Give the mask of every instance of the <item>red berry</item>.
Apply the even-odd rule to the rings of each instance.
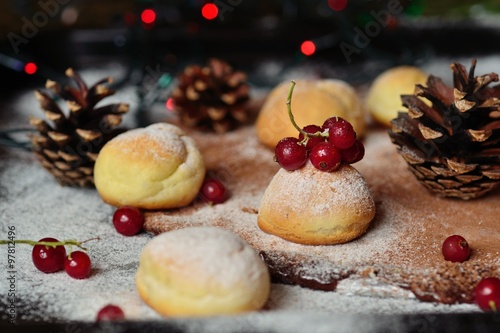
[[[142,228],[144,223],[144,219],[143,215],[140,210],[134,207],[125,206],[117,209],[113,216],[113,224],[118,233],[127,236],[131,236],[137,234]]]
[[[123,310],[119,307],[115,305],[110,304],[105,306],[97,313],[97,317],[96,320],[99,321],[108,321],[123,320],[125,317]]]
[[[347,149],[351,147],[356,141],[356,134],[352,126],[349,122],[344,119],[340,117],[331,117],[326,120],[323,125],[323,129],[329,129],[329,141],[333,143],[338,149]]]
[[[308,141],[306,145],[306,148],[310,151],[312,147],[318,143],[326,141],[324,137],[309,137]],[[322,132],[322,128],[316,125],[308,125],[303,128],[303,131],[310,134],[314,134],[318,132]],[[300,133],[298,138],[301,142],[304,138],[304,134]]]
[[[51,273],[59,271],[63,269],[66,256],[66,250],[63,245],[59,245],[55,247],[51,246],[41,245],[34,245],[32,252],[32,260],[36,268],[41,271],[45,273]],[[58,240],[54,238],[44,238],[39,240],[39,242],[58,242]]]
[[[213,178],[207,178],[204,182],[201,188],[200,193],[203,199],[212,204],[218,204],[224,202],[226,199],[226,189],[224,185],[218,180]]]
[[[295,170],[301,167],[306,163],[307,159],[307,151],[306,147],[299,144],[299,139],[291,137],[287,137],[280,140],[275,148],[275,156],[276,160],[280,165],[283,168],[289,171]]]
[[[500,309],[500,279],[493,277],[489,277],[481,280],[475,288],[473,293],[475,302],[481,309],[485,311],[489,311],[498,312]]]
[[[87,278],[90,274],[91,270],[91,262],[89,256],[85,252],[81,251],[73,251],[66,259],[64,265],[65,270],[68,275],[76,279],[83,279]]]
[[[312,149],[310,154],[310,158],[311,162],[317,169],[328,172],[334,170],[338,168],[341,162],[341,154],[339,150],[330,142],[323,142],[315,145]]]
[[[469,258],[470,253],[470,249],[469,245],[465,239],[461,236],[457,235],[452,235],[445,239],[442,245],[442,252],[445,260],[453,262],[463,262]]]
[[[352,164],[357,162],[361,160],[364,156],[365,152],[364,145],[358,140],[356,140],[356,142],[350,148],[341,150],[342,161],[346,163]]]

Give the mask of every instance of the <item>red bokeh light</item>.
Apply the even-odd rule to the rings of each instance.
[[[208,4],[203,5],[201,12],[203,17],[208,20],[212,20],[216,18],[218,15],[218,8],[215,4],[211,3],[206,3]]]
[[[146,24],[153,24],[156,18],[156,14],[154,10],[150,9],[145,9],[141,14],[141,18],[142,22]]]
[[[347,5],[347,0],[328,0],[328,3],[329,7],[335,11],[341,11],[345,9]]]
[[[167,110],[172,111],[174,110],[174,103],[173,98],[168,98],[165,105],[166,105]]]
[[[25,64],[24,69],[25,73],[29,74],[30,75],[35,74],[37,71],[37,65],[33,62],[29,62]]]
[[[316,45],[311,41],[307,40],[309,41],[304,41],[301,45],[301,51],[304,55],[309,56],[315,53],[316,49]]]

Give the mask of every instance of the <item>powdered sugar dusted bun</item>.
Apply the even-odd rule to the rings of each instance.
[[[266,303],[270,290],[270,277],[267,267],[252,248],[242,239],[229,231],[213,227],[191,227],[160,234],[147,244],[142,252],[136,278],[136,284],[139,294],[144,301],[160,314],[168,316],[205,316],[241,313],[260,309]]]
[[[331,172],[326,172],[318,170],[308,161],[304,167],[294,171],[279,170],[272,180],[264,193],[258,215],[258,225],[263,231],[293,242],[311,245],[327,245],[347,242],[363,234],[367,229],[375,214],[375,205],[367,184],[365,180],[358,171],[349,165],[343,164],[338,170]]]
[[[192,202],[198,193],[205,175],[205,166],[203,158],[194,141],[175,125],[163,123],[157,123],[144,128],[134,129],[117,136],[106,144],[101,150],[95,163],[94,174],[96,188],[104,201],[115,206],[129,205],[146,209],[166,209],[184,206]]]

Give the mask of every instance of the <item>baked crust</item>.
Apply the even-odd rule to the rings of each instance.
[[[304,167],[294,171],[279,170],[272,180],[264,193],[258,215],[258,225],[263,231],[293,242],[308,245],[327,245],[347,242],[362,235],[367,229],[375,214],[375,205],[367,184],[363,177],[350,165],[342,164],[340,168],[332,172],[324,172],[316,169],[309,161]]]
[[[123,133],[107,143],[100,152],[96,161],[94,171],[95,185],[103,201],[114,206],[130,205],[141,209],[167,209],[185,206],[192,202],[198,193],[205,175],[205,166],[203,158],[194,141],[177,126],[164,123],[158,123],[145,128],[136,129]]]
[[[136,284],[139,295],[146,303],[159,313],[166,316],[203,316],[241,313],[260,309],[266,303],[270,290],[270,277],[267,267],[249,245],[245,241],[229,231],[213,227],[195,227],[182,229],[162,234],[156,237],[146,245],[141,254],[139,267],[136,277]]]

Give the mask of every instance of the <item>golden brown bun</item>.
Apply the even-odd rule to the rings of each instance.
[[[381,124],[390,128],[390,121],[397,117],[398,111],[404,111],[401,100],[400,95],[405,94],[413,94],[414,90],[416,84],[425,84],[428,75],[417,67],[409,66],[400,66],[388,70],[379,75],[372,84],[369,90],[366,101],[367,108],[374,119]]]
[[[151,209],[166,209],[184,206],[192,202],[197,195],[205,175],[205,165],[201,154],[196,146],[194,141],[179,128],[171,124],[159,123],[145,128],[134,129],[119,135],[104,145],[99,154],[95,164],[94,171],[95,185],[101,197],[106,203],[116,206],[130,205],[138,208]]]
[[[344,81],[329,79],[327,80],[297,80],[292,97],[292,110],[296,123],[301,127],[313,124],[321,126],[328,117],[339,116],[351,122],[359,138],[363,136],[365,129],[365,114],[361,101],[353,88]],[[298,133],[289,119],[286,103],[291,82],[283,82],[270,92],[259,114],[256,122],[257,136],[260,142],[273,149],[279,140],[288,136],[297,137]]]
[[[331,172],[326,172],[318,170],[308,161],[304,167],[294,171],[279,170],[272,180],[264,193],[258,215],[258,225],[263,231],[293,242],[310,245],[327,245],[347,242],[363,234],[367,229],[375,214],[375,205],[367,184],[365,180],[355,168],[343,163],[338,170]]]
[[[191,227],[165,233],[157,236],[145,246],[141,254],[139,266],[136,277],[136,286],[141,298],[158,313],[167,316],[204,316],[234,314],[260,309],[268,299],[270,288],[270,276],[267,267],[253,249],[242,239],[229,231],[213,227]]]

